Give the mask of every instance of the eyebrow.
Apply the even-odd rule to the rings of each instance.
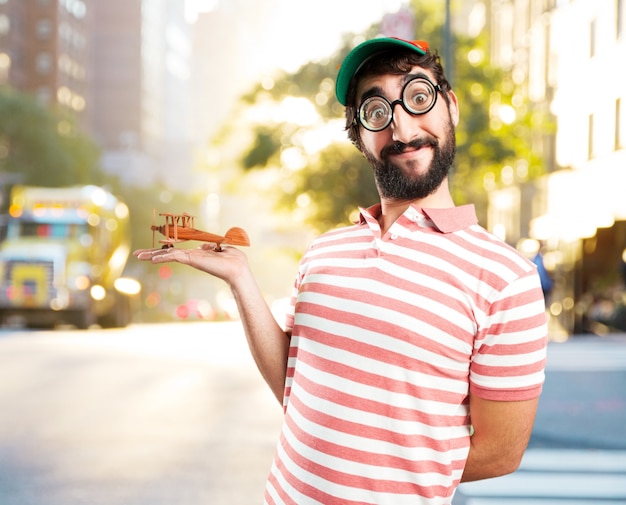
[[[384,96],[382,88],[379,86],[373,86],[362,93],[360,98],[360,102],[362,102],[367,99],[373,96]]]
[[[378,86],[372,86],[364,91],[361,95],[359,102],[361,103],[365,100],[373,96],[381,96],[386,98],[383,92],[382,87]],[[416,72],[418,73],[407,74],[403,76],[402,81],[402,87],[406,86],[406,83],[413,79],[418,78],[423,78],[428,80],[432,82],[432,78],[422,72]]]
[[[422,72],[417,72],[417,73],[405,75],[403,79],[403,85],[404,85],[409,81],[416,78],[422,78],[432,82],[432,78]]]

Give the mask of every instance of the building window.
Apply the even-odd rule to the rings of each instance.
[[[590,38],[589,43],[590,53],[589,51],[590,58],[594,58],[596,51],[596,28],[597,22],[595,19],[591,21],[590,26],[590,33],[589,31]]]
[[[622,139],[622,109],[621,98],[617,98],[615,106],[615,150],[619,150],[625,144]]]
[[[10,18],[5,14],[0,14],[0,36],[3,36],[8,34],[10,30]]]
[[[41,104],[47,106],[51,104],[52,100],[52,93],[49,87],[45,86],[41,86],[43,87],[38,88],[36,93],[37,101]]]
[[[39,74],[49,74],[52,69],[52,56],[48,53],[40,53],[36,58],[36,69]]]
[[[4,52],[0,52],[0,85],[7,84],[9,79],[9,73],[11,66],[11,59],[9,55]]]
[[[49,19],[42,19],[37,22],[36,29],[37,37],[41,40],[49,40],[52,34],[53,26]]]
[[[588,158],[590,161],[593,157],[594,151],[594,115],[590,113],[588,120]]]
[[[72,14],[75,18],[79,19],[83,19],[86,15],[87,11],[87,6],[85,2],[81,0],[61,0],[60,4],[64,5],[68,13]]]

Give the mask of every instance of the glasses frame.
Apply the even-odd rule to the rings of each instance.
[[[431,80],[424,76],[420,75],[413,78],[406,82],[402,89],[401,98],[394,101],[390,101],[385,97],[381,95],[373,95],[368,97],[362,101],[358,108],[355,120],[368,131],[377,132],[384,130],[393,122],[395,106],[400,104],[407,113],[413,116],[419,116],[427,113],[435,107],[437,100],[438,94],[443,92],[442,88],[440,84],[434,84]],[[427,109],[418,112],[409,109],[404,100],[407,87],[418,80],[426,83],[434,90],[434,99]],[[361,119],[361,112],[366,104],[373,99],[381,99],[388,104],[391,112],[385,125],[379,128],[368,127]]]

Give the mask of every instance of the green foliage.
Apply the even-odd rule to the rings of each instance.
[[[256,167],[263,167],[274,157],[279,150],[281,145],[277,133],[277,129],[264,126],[260,126],[255,133],[255,140],[253,144],[244,156],[241,163],[244,169],[250,169]]]
[[[359,205],[366,207],[378,202],[378,195],[372,174],[372,169],[364,157],[354,155],[355,148],[347,143],[334,143],[318,153],[305,169],[295,172],[291,178],[292,185],[285,190],[279,202],[282,207],[288,210],[292,208],[299,196],[308,204],[305,210],[306,223],[316,229],[325,230],[350,223],[355,217],[354,213]]]
[[[97,168],[98,151],[94,143],[80,133],[72,117],[58,110],[53,111],[45,109],[31,97],[10,88],[0,88],[0,173],[17,174],[23,183],[54,187],[85,183],[102,183],[103,177]]]
[[[454,89],[459,99],[460,111],[460,123],[457,129],[457,156],[451,184],[454,198],[459,204],[471,202],[475,204],[481,221],[485,221],[487,205],[488,190],[504,183],[502,175],[509,167],[514,173],[514,182],[526,182],[543,174],[544,168],[542,158],[532,150],[533,135],[538,131],[537,119],[541,118],[541,135],[552,132],[551,122],[546,114],[532,109],[527,99],[514,85],[509,74],[491,66],[487,61],[487,37],[484,33],[474,39],[456,35],[454,51],[456,57],[455,66],[456,72]],[[502,108],[506,109],[513,121],[507,124],[501,117]]]

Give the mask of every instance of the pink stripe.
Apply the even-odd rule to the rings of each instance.
[[[411,495],[428,498],[439,496],[446,496],[448,492],[448,486],[436,486],[429,483],[424,485],[413,482],[388,480],[361,475],[356,475],[332,469],[303,457],[290,446],[285,445],[284,450],[295,463],[302,468],[332,483],[356,489],[370,490],[375,493],[380,493],[404,495]],[[299,491],[320,501],[326,505],[331,503],[352,504],[362,503],[348,500],[335,501],[339,499],[303,483],[295,484],[290,480],[290,484],[298,487]],[[372,459],[378,460],[378,455],[371,455]],[[375,474],[377,468],[372,468]],[[316,440],[310,440],[318,444]],[[315,449],[319,449],[316,444]],[[410,474],[406,474],[408,479]],[[304,491],[305,487],[309,490]]]
[[[416,397],[413,407],[399,407],[360,397],[315,383],[300,373],[297,379],[299,387],[311,395],[330,401],[335,404],[368,413],[383,416],[391,420],[420,422],[429,426],[444,427],[464,425],[467,421],[466,416],[462,415],[450,416],[423,412],[418,409],[420,402]],[[380,440],[389,440],[390,431],[373,427],[371,437]],[[410,446],[424,445],[421,438],[408,437],[405,445]],[[337,429],[348,433],[355,426],[351,423],[346,423],[346,429]],[[465,400],[466,396],[459,396],[460,404]],[[431,440],[428,436],[423,439]],[[328,425],[322,422],[317,424]]]

